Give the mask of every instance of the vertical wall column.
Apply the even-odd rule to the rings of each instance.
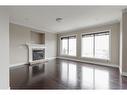
[[[0,7],[0,89],[9,89],[9,16],[8,16],[6,8],[2,7]]]
[[[120,31],[121,29],[120,34],[120,71],[123,76],[127,76],[127,9],[124,9],[122,13],[121,25],[120,29],[121,27]]]
[[[77,44],[76,42],[77,49],[76,47],[77,51],[76,49],[77,55],[77,59],[80,59],[81,57],[81,51],[82,53],[81,46],[81,35],[77,33]]]

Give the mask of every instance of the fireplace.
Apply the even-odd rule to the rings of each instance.
[[[30,60],[28,60],[30,64],[33,64],[42,62],[46,61],[45,56],[45,45],[43,44],[27,44],[29,53],[28,52],[29,59]]]
[[[33,49],[32,52],[33,57],[32,55],[33,62],[35,60],[37,60],[45,59],[45,49],[39,50]]]

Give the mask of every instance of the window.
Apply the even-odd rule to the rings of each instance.
[[[82,57],[89,57],[96,58],[105,59],[109,59],[109,31],[105,31],[107,32],[94,33],[90,34],[86,34],[82,35]]]
[[[66,37],[62,37],[61,40],[61,52],[63,55],[67,55],[76,56],[76,36],[70,36]]]
[[[68,39],[66,38],[61,39],[62,41],[62,54],[68,54]]]
[[[93,37],[94,39],[93,35],[85,35],[84,37],[83,35],[82,42],[83,40],[82,47],[83,51],[82,52],[82,56],[93,57]]]
[[[95,35],[95,57],[97,58],[101,58],[108,59],[109,57],[109,33],[107,34],[99,34]]]

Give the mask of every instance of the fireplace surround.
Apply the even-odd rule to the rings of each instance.
[[[46,61],[45,58],[45,45],[43,44],[27,44],[28,48],[28,53],[29,51],[28,56],[29,56],[28,59],[29,63],[32,64],[33,64]]]

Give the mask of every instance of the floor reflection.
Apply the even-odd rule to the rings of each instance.
[[[82,82],[81,87],[83,88],[98,89],[99,88],[100,90],[100,88],[104,89],[105,87],[105,89],[108,88],[109,88],[109,72],[107,71],[97,69],[88,67],[82,67]]]
[[[105,88],[105,89],[109,88],[109,72],[104,70],[102,70],[95,68],[83,66],[81,68],[81,72],[77,72],[77,65],[75,64],[69,64],[64,62],[62,63],[61,64],[61,69],[60,67],[61,71],[61,79],[63,82],[68,84],[72,86],[76,86],[77,84],[77,80],[79,80],[77,76],[77,74],[81,75],[81,81],[80,79],[81,84],[81,86],[80,84],[81,88],[92,89]]]
[[[68,64],[64,63],[62,63],[61,66],[60,70],[61,68],[61,79],[63,82],[67,82],[68,78]]]
[[[127,78],[125,77],[121,77],[119,74],[119,73],[118,69],[101,66],[93,65],[82,63],[69,61],[63,60],[56,60],[50,62],[33,65],[29,66],[30,65],[26,65],[16,68],[11,68],[10,71],[10,82],[11,88],[30,88],[34,89],[39,88],[43,89],[47,88],[51,89],[55,88],[64,89],[62,88],[71,89],[111,89],[127,89]]]
[[[109,78],[109,72],[107,71],[96,69],[95,70],[95,89],[99,88],[99,89],[103,88],[102,89],[106,88],[104,89],[109,88],[109,81],[110,83]]]
[[[61,77],[62,81],[68,83],[66,84],[76,86],[77,78],[77,66],[74,64],[72,64],[64,63],[64,61],[61,65]]]
[[[94,69],[86,67],[82,67],[82,74],[81,75],[82,79],[81,83],[82,81],[81,86],[83,88],[92,88],[90,89],[94,88]]]
[[[45,67],[45,65],[43,64],[39,65],[36,65],[31,67],[29,66],[30,71],[32,71],[32,77],[37,76],[39,74],[40,74],[44,73]]]
[[[39,80],[41,80],[39,79],[43,76],[41,75],[44,75],[45,71],[45,64],[39,64],[35,65],[30,65],[29,67],[29,71],[28,75],[29,75],[27,83],[28,85]]]
[[[75,64],[69,64],[69,71],[68,69],[69,73],[68,76],[69,78],[68,83],[74,86],[76,85],[77,79],[77,69]]]

